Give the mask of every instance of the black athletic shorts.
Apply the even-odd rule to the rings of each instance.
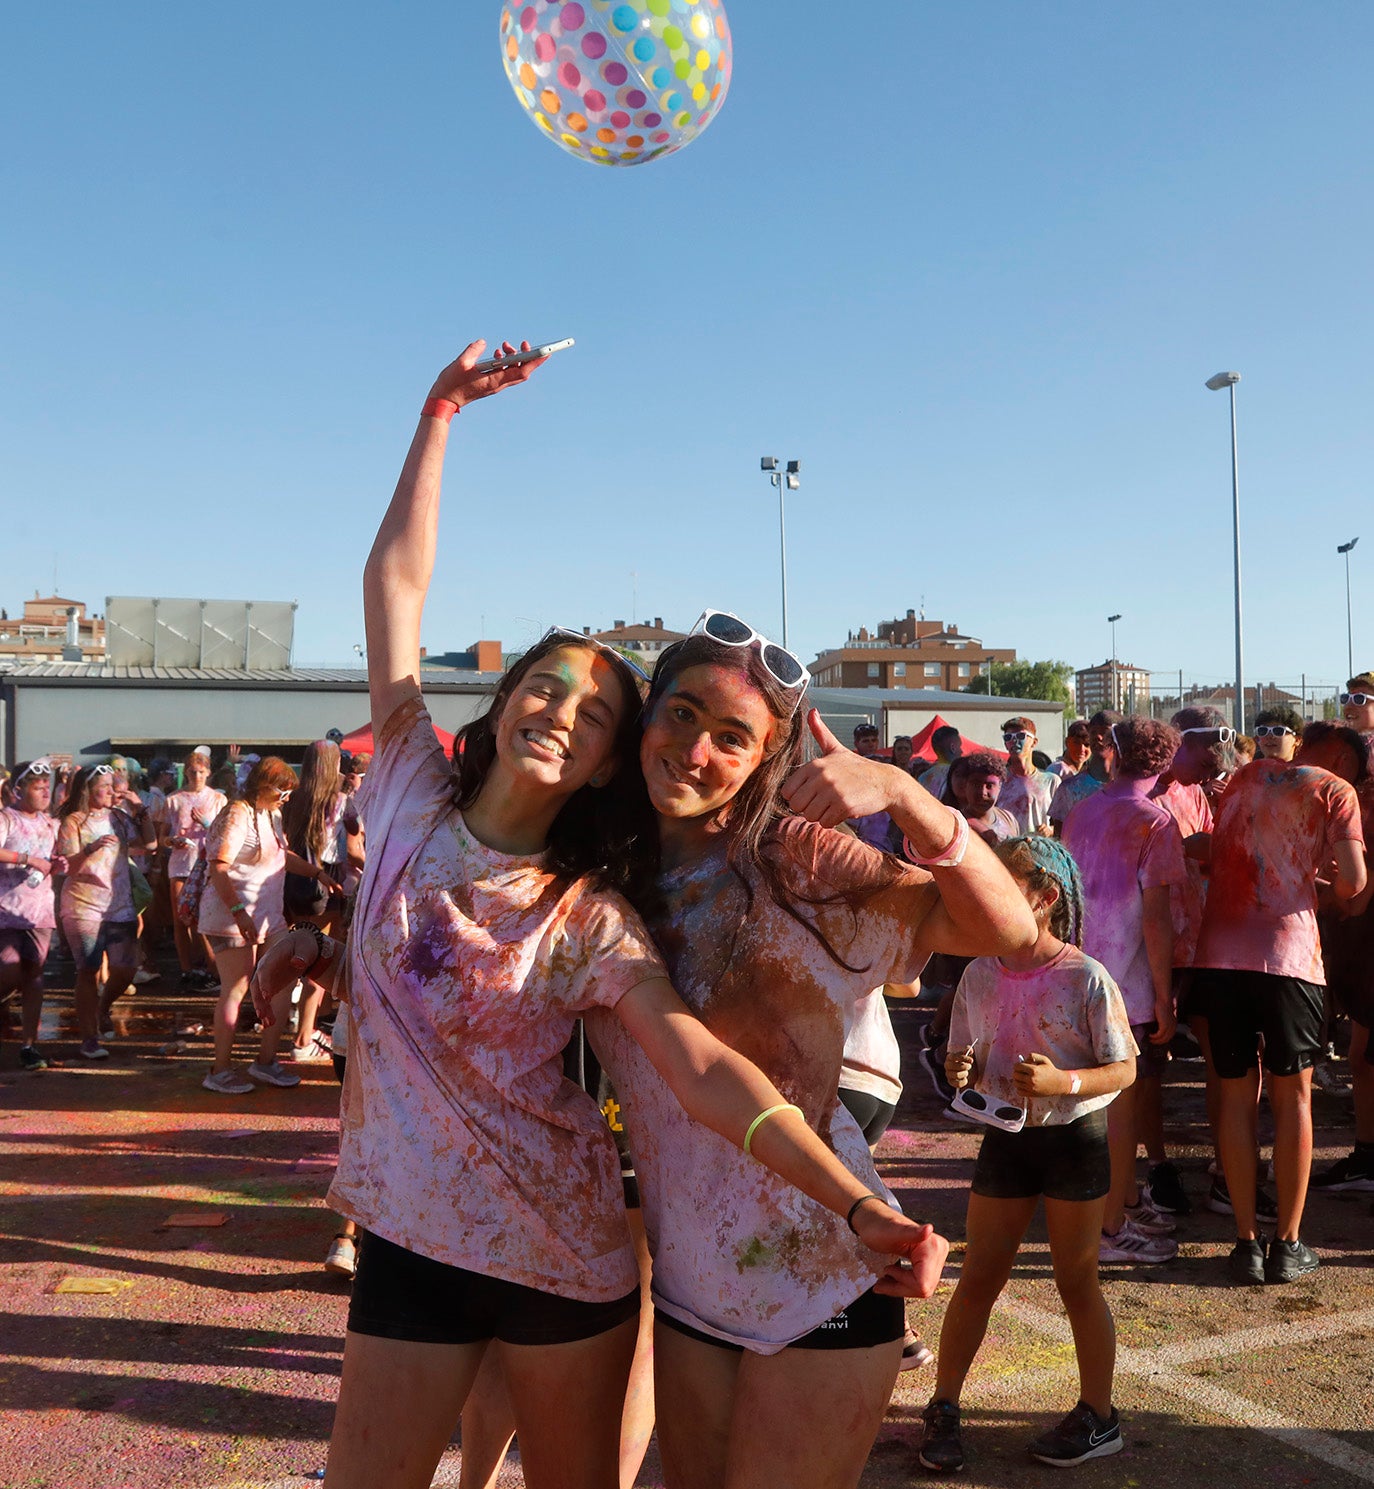
[[[1275,1076],[1291,1076],[1315,1065],[1323,1049],[1324,988],[1302,980],[1254,971],[1222,969],[1195,969],[1195,982],[1203,988],[1208,1011],[1210,1045],[1214,1070],[1222,1079],[1241,1079],[1258,1066],[1262,1037],[1264,1070]]]
[[[885,1133],[896,1112],[896,1106],[870,1094],[840,1087],[838,1093],[839,1100],[859,1126],[868,1145],[872,1148]]]
[[[972,1181],[972,1191],[980,1196],[1001,1199],[1020,1199],[1040,1196],[1061,1201],[1084,1202],[1100,1199],[1109,1192],[1111,1167],[1107,1133],[1107,1108],[1098,1108],[1068,1124],[1027,1127],[1016,1133],[990,1127],[983,1137]]]
[[[448,1265],[409,1251],[367,1231],[359,1237],[357,1265],[347,1323],[350,1332],[386,1338],[440,1344],[466,1344],[498,1339],[514,1345],[551,1345],[578,1341],[602,1334],[639,1315],[640,1288],[610,1303],[591,1303],[570,1299]]]
[[[905,1307],[903,1298],[878,1294],[871,1288],[837,1315],[786,1347],[790,1349],[821,1350],[842,1350],[868,1348],[902,1340],[905,1334]],[[694,1328],[656,1309],[655,1321],[696,1341],[737,1353],[745,1353],[743,1347],[717,1338]]]

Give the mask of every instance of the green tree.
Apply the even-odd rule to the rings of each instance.
[[[990,673],[973,678],[968,692],[997,696],[1044,700],[1062,704],[1067,711],[1073,700],[1069,682],[1074,670],[1070,663],[1048,660],[1039,662],[1019,661],[1008,663],[992,662]]]

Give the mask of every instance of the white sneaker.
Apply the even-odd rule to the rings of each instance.
[[[347,1236],[341,1235],[335,1237],[331,1243],[323,1268],[331,1274],[352,1278],[356,1272],[356,1248],[353,1239]]]
[[[132,981],[135,985],[140,986],[146,985],[154,981],[160,980],[160,972],[147,968],[140,968],[133,973]]]
[[[1148,1198],[1145,1187],[1141,1186],[1138,1204],[1125,1206],[1126,1217],[1133,1226],[1144,1234],[1157,1236],[1170,1235],[1176,1231],[1177,1225],[1174,1218],[1155,1208]]]
[[[1099,1259],[1100,1263],[1123,1263],[1156,1264],[1173,1260],[1177,1254],[1177,1244],[1165,1236],[1149,1235],[1138,1229],[1128,1217],[1114,1236],[1104,1232],[1100,1238]]]
[[[285,1052],[286,1058],[293,1062],[304,1062],[317,1061],[325,1057],[326,1052],[322,1050],[313,1042],[303,1047],[292,1044],[288,1046]]]
[[[218,1073],[212,1072],[205,1077],[202,1082],[203,1088],[217,1094],[226,1095],[237,1095],[253,1093],[255,1086],[231,1068]]]
[[[247,1075],[254,1081],[264,1084],[285,1088],[294,1087],[300,1083],[301,1077],[297,1074],[287,1071],[277,1060],[270,1065],[265,1066],[256,1061],[247,1068]]]

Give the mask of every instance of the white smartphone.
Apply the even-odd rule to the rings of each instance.
[[[484,373],[521,365],[531,361],[546,357],[573,346],[575,342],[572,337],[556,342],[533,347],[527,351],[520,351],[500,357],[483,360],[475,365],[474,371]]]

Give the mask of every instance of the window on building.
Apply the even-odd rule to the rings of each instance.
[[[970,664],[961,662],[958,666],[958,675],[961,679],[970,677]]]
[[[938,678],[940,675],[940,664],[928,662],[924,664],[924,675],[927,677],[933,677]]]
[[[877,680],[880,676],[880,667],[878,663],[869,663],[867,666],[867,677],[871,680]]]
[[[892,668],[893,676],[898,677],[905,678],[906,672],[906,664],[903,662],[898,662],[893,664]]]

